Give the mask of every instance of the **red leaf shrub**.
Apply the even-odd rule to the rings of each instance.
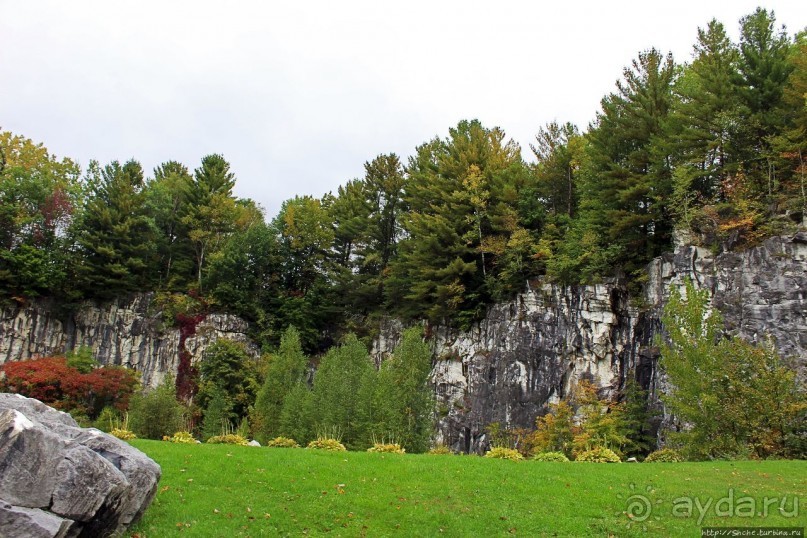
[[[137,375],[135,371],[120,367],[101,367],[84,374],[69,366],[65,357],[49,357],[38,359],[8,362],[0,367],[0,390],[19,394],[36,399],[65,411],[78,410],[94,419],[105,406],[113,406],[122,411],[128,407],[129,399],[137,384]]]

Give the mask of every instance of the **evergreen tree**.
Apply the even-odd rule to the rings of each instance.
[[[462,121],[451,132],[446,140],[436,139],[419,147],[415,156],[410,159],[404,197],[407,210],[401,219],[406,236],[398,245],[398,256],[391,269],[392,273],[388,288],[388,302],[406,317],[422,316],[434,321],[452,320],[465,324],[481,316],[485,305],[495,293],[495,275],[498,261],[510,236],[518,227],[517,202],[527,175],[516,143],[504,141],[505,134],[499,129],[486,129],[477,121]]]
[[[334,224],[334,249],[338,295],[346,309],[352,312],[368,313],[378,308],[382,302],[385,284],[388,276],[387,267],[396,254],[400,230],[399,218],[403,205],[401,197],[404,181],[403,171],[398,157],[393,154],[377,156],[373,161],[365,163],[365,175],[363,179],[352,181],[338,190],[338,194],[330,207]]]
[[[314,422],[317,433],[337,434],[342,437],[342,442],[350,448],[362,447],[361,430],[361,420],[362,416],[360,405],[361,381],[366,378],[366,373],[374,367],[364,345],[352,334],[348,334],[340,345],[330,349],[323,358],[314,378],[313,395],[313,404]]]
[[[668,131],[662,151],[668,151],[682,170],[676,176],[677,183],[686,182],[683,186],[687,194],[694,193],[704,202],[725,199],[724,185],[738,170],[737,144],[742,129],[741,96],[737,85],[739,52],[729,39],[722,24],[713,19],[705,29],[698,28],[698,40],[694,48],[694,59],[675,83],[675,105],[668,121]],[[681,207],[678,212],[681,217],[685,210]]]
[[[146,186],[146,204],[149,213],[152,217],[159,232],[157,247],[160,269],[160,280],[163,288],[174,291],[184,290],[189,282],[194,280],[194,251],[188,235],[189,231],[184,219],[191,209],[189,198],[193,178],[185,166],[175,161],[167,161],[154,169],[154,178]]]
[[[82,278],[83,288],[88,295],[108,299],[130,292],[151,288],[154,281],[154,271],[155,261],[154,240],[156,233],[154,222],[147,213],[143,193],[144,180],[141,165],[133,160],[121,165],[115,161],[101,169],[92,163],[89,171],[90,193],[86,201],[79,227],[78,241],[83,253]]]
[[[319,350],[323,333],[340,323],[340,313],[335,307],[336,302],[331,295],[331,282],[326,278],[331,274],[329,254],[334,238],[334,231],[328,209],[323,202],[308,196],[304,196],[285,201],[271,226],[277,238],[279,265],[277,279],[277,290],[269,311],[273,313],[270,338],[274,341],[290,324],[297,328],[304,349],[311,351]]]
[[[785,211],[796,217],[801,216],[803,223],[807,223],[807,30],[799,34],[790,50],[789,62],[793,68],[784,90],[783,101],[786,112],[786,127],[771,139],[772,149],[780,161],[784,199],[782,204]]]
[[[747,115],[745,119],[749,128],[742,148],[747,180],[753,193],[770,197],[778,187],[778,173],[770,146],[770,137],[774,136],[786,125],[786,115],[783,108],[784,89],[793,66],[789,61],[790,42],[784,28],[775,31],[775,13],[758,8],[754,13],[742,18],[740,22],[740,57],[738,67],[740,75],[740,92]]]
[[[404,331],[401,342],[394,351],[393,356],[384,363],[377,379],[377,395],[372,404],[376,406],[373,430],[375,436],[394,440],[411,453],[423,452],[429,449],[433,423],[434,400],[429,378],[431,371],[431,352],[427,343],[423,341],[421,330],[417,328],[411,328]]]
[[[294,388],[304,382],[308,363],[308,358],[303,354],[299,333],[295,327],[289,326],[283,335],[278,351],[270,357],[264,382],[256,398],[252,416],[252,426],[255,437],[263,443],[281,433],[281,416],[286,398]]]
[[[215,386],[212,390],[206,407],[204,411],[202,427],[202,441],[206,441],[211,437],[217,436],[229,431],[233,428],[231,420],[235,418],[231,411],[231,404],[226,395],[220,387]]]
[[[535,168],[536,184],[536,195],[545,205],[547,211],[557,215],[565,214],[570,218],[574,216],[577,206],[577,197],[575,177],[578,165],[575,151],[576,141],[580,136],[577,127],[570,123],[561,125],[556,122],[552,122],[540,129],[536,139],[536,144],[530,146],[537,161]]]
[[[588,234],[598,238],[602,249],[613,247],[613,257],[599,262],[605,267],[611,264],[630,273],[642,268],[646,263],[669,247],[672,227],[668,204],[672,189],[670,164],[668,159],[655,150],[655,144],[663,132],[663,125],[670,108],[675,69],[671,56],[664,57],[654,49],[642,53],[624,72],[624,80],[617,83],[617,91],[602,99],[602,110],[588,136],[588,169],[582,173],[581,210],[589,213],[581,216],[584,229],[581,240]]]
[[[214,154],[203,157],[201,167],[195,170],[188,197],[189,210],[182,222],[188,229],[188,235],[195,252],[197,286],[201,291],[203,283],[203,274],[209,256],[218,250],[228,235],[234,231],[239,214],[235,198],[231,195],[236,179],[229,169],[229,164],[221,155]]]

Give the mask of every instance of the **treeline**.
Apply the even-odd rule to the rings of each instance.
[[[531,149],[536,162],[525,162],[520,147],[501,130],[467,120],[419,146],[405,164],[394,154],[380,155],[365,165],[365,174],[320,199],[301,195],[283,203],[279,214],[268,222],[255,202],[233,196],[234,177],[222,155],[207,155],[193,172],[178,162],[163,163],[148,178],[137,161],[92,164],[83,173],[70,159],[56,159],[42,146],[8,132],[0,134],[0,292],[8,301],[55,295],[63,303],[110,298],[141,290],[159,290],[164,308],[180,310],[190,293],[199,308],[227,309],[251,321],[259,340],[276,347],[286,326],[298,327],[305,351],[322,351],[349,331],[365,332],[369,320],[381,313],[463,325],[482,316],[487,305],[520,291],[528,279],[540,277],[563,283],[583,283],[614,276],[639,284],[641,270],[650,259],[671,248],[674,231],[713,248],[751,244],[766,236],[790,231],[805,218],[805,154],[807,150],[807,33],[791,36],[776,25],[773,13],[760,9],[740,20],[740,41],[734,44],[719,21],[698,29],[692,60],[682,65],[653,48],[634,58],[586,131],[556,121],[541,128]]]

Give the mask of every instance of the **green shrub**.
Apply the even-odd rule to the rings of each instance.
[[[576,457],[576,461],[583,462],[606,463],[619,463],[621,460],[617,454],[608,448],[602,447],[595,447],[593,448],[582,452]]]
[[[207,439],[206,443],[215,444],[228,444],[244,446],[248,446],[248,440],[244,437],[240,435],[234,434],[225,434],[223,435],[213,436]]]
[[[280,436],[270,440],[266,444],[267,447],[282,448],[300,448],[300,446],[294,439]]]
[[[192,435],[192,434],[186,431],[179,431],[174,433],[172,437],[166,436],[162,437],[164,441],[168,441],[173,443],[190,444],[194,444],[198,442]]]
[[[124,428],[121,424],[122,418],[120,412],[113,407],[108,406],[103,408],[97,419],[93,422],[93,427],[100,430],[108,433],[115,429],[124,429],[128,430],[128,424]]]
[[[158,387],[143,394],[135,394],[132,398],[129,410],[129,420],[131,424],[131,428],[140,438],[155,439],[160,439],[170,435],[182,427],[183,413],[183,408],[176,398],[176,389],[172,378],[168,376]]]
[[[523,460],[523,457],[517,450],[503,447],[494,447],[485,454],[485,457],[490,458],[501,459],[505,459],[513,461],[518,461]]]
[[[395,443],[375,443],[372,447],[367,450],[367,452],[382,453],[391,453],[404,454],[405,450],[399,444]]]
[[[94,358],[90,347],[81,345],[76,350],[68,351],[65,355],[68,366],[75,369],[84,374],[90,373],[94,369],[100,365]]]
[[[114,428],[108,433],[111,435],[119,439],[126,441],[138,438],[132,431],[125,429]]]
[[[314,449],[332,451],[346,451],[345,447],[342,443],[335,439],[325,438],[315,440],[311,441],[307,446],[308,449]]]
[[[569,458],[562,452],[543,452],[534,455],[532,459],[536,461],[549,462],[570,462]]]
[[[669,448],[662,448],[651,453],[645,458],[644,462],[650,463],[654,462],[661,463],[675,463],[682,462],[685,460],[677,450]]]

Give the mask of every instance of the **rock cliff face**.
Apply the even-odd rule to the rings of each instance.
[[[479,450],[485,442],[485,427],[492,422],[529,428],[546,404],[562,397],[582,377],[596,381],[605,393],[622,388],[628,376],[633,376],[656,397],[664,382],[656,372],[658,352],[653,343],[661,328],[660,315],[671,285],[682,287],[686,277],[711,293],[713,306],[722,311],[729,331],[756,342],[770,338],[783,356],[793,357],[801,379],[807,379],[807,231],[792,236],[773,238],[753,249],[716,255],[703,248],[685,245],[647,265],[648,279],[642,301],[631,301],[625,288],[614,281],[590,286],[566,287],[536,282],[510,302],[493,305],[484,319],[466,332],[442,327],[428,327],[435,355],[433,378],[440,416],[439,433],[445,442],[463,450]],[[102,363],[127,365],[141,372],[144,384],[154,386],[169,372],[177,372],[180,340],[179,330],[162,328],[160,312],[151,311],[152,297],[146,294],[105,306],[88,304],[70,316],[60,316],[45,303],[0,311],[0,362],[56,353],[82,345],[89,345]],[[248,339],[246,322],[230,315],[209,315],[184,344],[196,362],[210,343],[221,337],[244,342],[256,357],[259,351]],[[402,324],[389,319],[373,345],[373,354],[378,362],[389,354],[400,338]]]
[[[176,375],[179,361],[180,332],[177,328],[164,328],[161,313],[152,308],[153,294],[141,294],[101,306],[91,303],[84,304],[74,312],[60,315],[49,303],[35,303],[25,307],[0,309],[0,364],[9,361],[63,353],[81,346],[89,346],[101,364],[128,366],[140,372],[144,386],[157,386],[168,372]],[[184,346],[191,356],[192,363],[199,360],[209,345],[219,338],[226,338],[244,343],[251,354],[257,357],[260,352],[247,336],[247,323],[238,317],[224,314],[211,314],[197,325],[196,332],[185,340]]]
[[[729,331],[755,342],[770,338],[783,356],[794,358],[800,377],[807,380],[807,233],[802,232],[792,237],[772,238],[757,248],[714,256],[706,249],[690,246],[679,247],[676,252],[653,261],[648,267],[648,279],[642,305],[630,303],[626,290],[615,282],[592,286],[566,287],[549,284],[532,285],[511,302],[492,306],[486,317],[467,332],[431,326],[435,358],[433,377],[440,415],[439,432],[443,441],[457,449],[476,451],[486,443],[485,426],[493,422],[519,427],[531,427],[544,406],[564,396],[577,381],[584,378],[596,381],[605,393],[622,388],[628,376],[634,376],[655,398],[664,385],[656,371],[658,353],[653,340],[661,329],[660,314],[671,286],[683,287],[686,277],[711,293],[713,306],[722,311]],[[399,322],[385,323],[372,351],[379,358],[391,352],[402,330]]]

